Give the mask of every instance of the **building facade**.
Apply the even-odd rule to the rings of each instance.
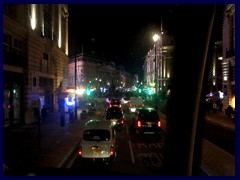
[[[223,104],[223,108],[225,109],[230,105],[235,108],[235,5],[233,4],[229,4],[225,6],[223,21],[223,42],[222,46],[223,50],[222,71],[223,80],[222,85],[223,83],[223,91],[224,95]]]
[[[161,34],[159,40],[154,44],[153,48],[149,50],[148,54],[146,56],[144,63],[144,80],[145,86],[151,86],[155,88],[155,92],[158,93],[162,91],[165,92],[168,90],[169,85],[171,85],[171,80],[173,69],[172,71],[173,66],[174,48],[174,40],[173,36],[168,35],[164,34]]]
[[[207,95],[212,94],[210,95],[217,97],[215,98],[219,98],[220,93],[222,93],[222,88],[223,90],[222,83],[223,80],[222,75],[222,58],[223,60],[222,53],[222,41],[218,41],[214,43],[212,58],[212,63],[210,69],[208,79],[208,83],[206,93]]]
[[[125,89],[125,88],[130,86],[131,81],[128,79],[130,78],[129,73],[126,72],[123,66],[119,66],[117,67],[114,62],[103,59],[98,57],[94,57],[90,55],[80,53],[76,55],[69,57],[69,63],[68,67],[69,75],[69,80],[68,87],[71,88],[75,88],[79,89],[80,88],[84,89],[91,88],[98,91],[105,92],[109,91],[110,87],[114,87],[118,90]]]
[[[4,110],[4,127],[11,126],[15,124],[28,124],[35,121],[33,108],[41,109],[44,104],[47,107],[49,111],[57,111],[58,107],[58,98],[57,89],[60,85],[67,86],[68,80],[68,6],[61,4],[3,4],[3,60]]]

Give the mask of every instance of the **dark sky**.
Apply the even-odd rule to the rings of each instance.
[[[155,31],[160,31],[161,23],[161,15],[164,22],[163,13],[171,15],[170,8],[174,8],[173,4],[171,7],[164,5],[121,5],[84,5],[69,5],[69,55],[74,54],[74,51],[80,53],[83,45],[83,52],[89,54],[93,54],[99,57],[103,57],[118,64],[125,66],[126,70],[130,71],[133,73],[138,71],[141,66],[144,57],[153,44],[152,35]],[[168,24],[163,22],[163,28]]]
[[[123,65],[128,72],[133,73],[139,73],[142,68],[144,57],[153,45],[152,35],[156,32],[161,30],[161,25],[166,34],[172,34],[174,31],[174,25],[177,23],[173,21],[179,10],[179,5],[145,4],[124,5],[94,4],[90,5],[78,4],[69,4],[69,53],[70,55],[81,52],[83,46],[83,52],[87,54],[91,54],[99,57],[103,57],[110,61],[114,62],[118,65]],[[185,9],[192,9],[189,4]],[[202,6],[198,6],[201,13],[202,13]],[[189,14],[183,17],[186,18],[190,18]]]

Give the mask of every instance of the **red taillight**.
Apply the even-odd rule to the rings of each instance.
[[[80,157],[82,154],[82,147],[79,147],[78,154]]]
[[[137,123],[137,127],[141,127],[142,125],[140,120],[138,120]]]
[[[123,118],[120,122],[120,124],[123,124],[124,122]]]
[[[160,127],[161,127],[161,121],[160,120],[157,122],[157,126]]]
[[[112,107],[111,103],[109,107],[111,108]]]
[[[121,108],[122,107],[120,103],[119,108]]]
[[[110,149],[110,154],[111,156],[114,155],[115,151],[114,152],[114,147],[112,145]]]

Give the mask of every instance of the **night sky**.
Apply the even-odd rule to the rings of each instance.
[[[153,47],[152,35],[156,32],[160,32],[162,26],[163,31],[167,34],[171,34],[174,33],[174,26],[181,25],[179,22],[174,22],[174,17],[176,17],[177,13],[182,13],[186,10],[178,11],[180,6],[182,9],[182,5],[143,4],[123,5],[95,4],[90,5],[82,4],[69,4],[69,55],[82,52],[82,48],[85,54],[90,54],[99,57],[104,58],[109,61],[113,61],[118,65],[123,65],[128,72],[132,73],[141,73],[144,60],[144,58],[149,50]],[[202,6],[199,6],[199,12],[203,13]],[[183,18],[190,18],[189,14],[183,16]],[[191,9],[191,5],[187,5],[186,9]]]
[[[83,52],[87,54],[91,54],[96,56],[105,58],[116,63],[116,65],[122,65],[131,73],[137,73],[142,66],[144,57],[148,51],[153,45],[152,34],[156,31],[160,31],[161,23],[161,15],[163,21],[164,21],[163,13],[171,14],[170,9],[175,7],[173,5],[170,7],[166,5],[122,5],[79,5],[69,5],[69,55],[74,54],[74,52],[80,53],[83,45]],[[167,24],[167,22],[163,22],[164,29]]]

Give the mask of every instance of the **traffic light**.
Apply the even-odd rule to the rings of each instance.
[[[86,90],[88,97],[91,93],[91,92],[90,88],[87,88],[87,92]]]
[[[142,91],[142,89],[140,88],[138,88],[138,92],[141,93]]]
[[[152,95],[153,93],[153,88],[152,87],[148,87],[147,89],[147,93],[148,95]]]

